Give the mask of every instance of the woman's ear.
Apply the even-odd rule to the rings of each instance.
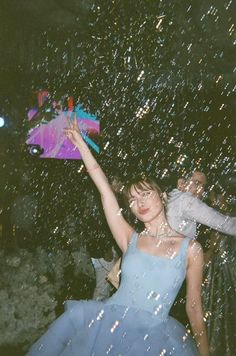
[[[179,178],[177,181],[177,189],[181,191],[185,191],[185,184],[186,182],[184,178]]]

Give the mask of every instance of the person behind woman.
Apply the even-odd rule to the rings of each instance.
[[[141,356],[146,354],[153,355],[163,355],[172,354],[178,356],[209,355],[207,338],[201,301],[201,291],[203,260],[203,255],[201,247],[197,242],[184,237],[171,229],[167,222],[162,201],[162,194],[157,184],[149,178],[142,178],[132,182],[126,187],[125,192],[130,204],[131,211],[145,226],[144,231],[138,235],[123,217],[113,190],[101,168],[98,164],[85,143],[75,120],[65,132],[67,136],[80,151],[83,161],[90,176],[100,192],[104,211],[108,224],[115,239],[123,254],[121,283],[117,292],[104,301],[75,301],[67,302],[67,309],[63,315],[55,321],[46,333],[31,348],[28,355],[118,355]],[[167,314],[186,275],[187,279],[187,311],[197,346],[185,328]]]

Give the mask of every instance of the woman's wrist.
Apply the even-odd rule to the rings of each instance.
[[[90,172],[99,168],[100,167],[97,163],[95,164],[90,167],[86,168],[86,171],[89,172]]]
[[[84,142],[84,140],[81,134],[80,133],[77,137],[77,140],[76,140],[79,145],[81,143]]]

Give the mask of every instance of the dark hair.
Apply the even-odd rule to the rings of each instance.
[[[147,176],[141,175],[143,176],[138,176],[132,179],[126,184],[124,189],[123,190],[123,194],[126,201],[128,200],[131,195],[131,188],[134,187],[134,188],[137,192],[141,190],[148,189],[154,190],[158,193],[161,198],[162,196],[162,191],[155,179],[155,178]]]

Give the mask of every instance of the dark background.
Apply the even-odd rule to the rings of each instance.
[[[105,229],[105,223],[97,192],[85,172],[79,172],[81,161],[71,161],[41,160],[30,155],[25,146],[27,131],[27,110],[31,107],[37,90],[48,90],[56,99],[71,95],[83,105],[86,110],[97,115],[101,121],[102,131],[100,139],[102,151],[98,159],[111,179],[116,176],[126,179],[137,173],[147,172],[158,177],[164,189],[174,187],[177,176],[194,169],[202,169],[208,174],[209,187],[218,180],[225,183],[233,194],[235,187],[235,154],[236,150],[235,111],[235,33],[233,23],[235,8],[232,1],[224,0],[175,1],[125,0],[116,1],[106,0],[97,1],[87,0],[43,0],[39,2],[30,0],[0,0],[0,115],[7,119],[6,127],[0,129],[1,188],[0,193],[2,236],[1,247],[12,241],[19,246],[32,248],[39,243],[51,248],[70,245],[65,219],[68,215],[77,221],[75,234],[85,240],[90,235],[98,234],[99,229]],[[25,217],[30,223],[16,225],[13,217],[21,207],[15,203],[27,196],[32,200],[32,207],[37,207],[37,215],[29,210]],[[159,16],[165,16],[158,27]],[[181,165],[180,157],[185,158]]]

